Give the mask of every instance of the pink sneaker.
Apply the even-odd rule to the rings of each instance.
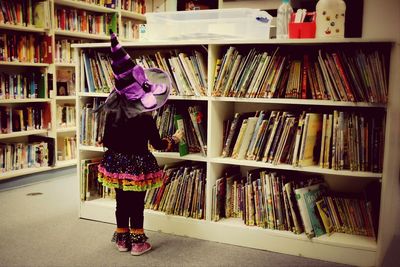
[[[131,254],[135,256],[137,256],[141,255],[150,250],[151,250],[151,246],[148,242],[144,242],[142,243],[136,243],[132,244]]]
[[[130,242],[129,233],[116,233],[115,231],[112,241],[116,243],[116,246],[120,252],[126,252],[130,250]]]

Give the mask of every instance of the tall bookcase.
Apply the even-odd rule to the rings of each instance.
[[[79,71],[79,59],[75,60],[71,46],[71,42],[79,42],[86,43],[103,41],[108,42],[110,36],[78,31],[76,29],[72,31],[60,29],[58,23],[57,12],[58,9],[71,10],[77,10],[77,12],[85,12],[98,15],[111,14],[116,14],[116,25],[118,25],[119,35],[122,35],[122,26],[122,19],[134,21],[134,23],[145,23],[145,16],[139,13],[122,9],[122,0],[115,0],[115,6],[111,8],[95,4],[96,1],[66,0],[45,0],[46,5],[44,11],[47,15],[41,16],[47,26],[39,28],[31,24],[27,26],[23,25],[18,25],[8,22],[4,23],[0,23],[0,33],[17,34],[31,34],[37,37],[44,36],[49,36],[49,45],[51,45],[51,63],[7,62],[0,61],[0,72],[6,71],[13,74],[35,72],[46,74],[45,87],[46,94],[44,98],[16,99],[0,99],[0,107],[21,107],[31,105],[49,104],[51,115],[51,127],[47,129],[23,131],[4,134],[0,133],[0,142],[4,143],[17,142],[25,142],[29,135],[41,135],[51,137],[55,140],[54,148],[55,166],[51,167],[39,167],[14,170],[1,173],[1,179],[7,179],[20,176],[53,169],[67,167],[76,165],[76,157],[73,153],[76,149],[73,148],[74,142],[69,140],[74,140],[76,133],[76,125],[73,123],[68,124],[60,123],[61,117],[60,106],[67,106],[75,110],[76,95],[73,91],[70,95],[62,93],[58,90],[60,79],[66,79],[71,78],[73,85],[78,77]],[[64,142],[69,142],[68,147],[69,155],[65,157],[65,151],[67,147]],[[70,73],[70,76],[61,78],[61,73]],[[150,0],[148,4],[150,12],[152,7]]]
[[[387,104],[361,103],[333,101],[286,99],[211,97],[211,89],[213,85],[216,60],[221,57],[224,50],[231,45],[247,49],[254,47],[270,47],[283,46],[296,48],[304,46],[321,47],[331,47],[343,45],[355,48],[365,46],[370,43],[386,47],[388,54],[397,55],[398,49],[393,40],[361,39],[338,39],[336,40],[275,40],[247,42],[206,42],[143,43],[128,43],[123,45],[128,50],[137,53],[165,48],[177,49],[205,47],[207,51],[208,87],[208,96],[202,97],[171,96],[169,100],[173,102],[182,101],[189,103],[200,102],[207,107],[207,156],[192,154],[181,157],[176,153],[154,153],[160,164],[186,160],[206,163],[206,219],[200,220],[167,214],[151,210],[145,210],[145,229],[260,249],[342,263],[364,266],[376,265],[388,242],[379,234],[377,240],[367,237],[340,233],[309,239],[303,234],[297,235],[291,232],[266,229],[253,226],[247,226],[239,219],[230,218],[215,222],[211,220],[212,188],[216,181],[222,174],[225,167],[235,165],[240,167],[242,174],[251,169],[262,168],[278,171],[289,171],[294,174],[315,174],[323,176],[326,181],[337,190],[351,191],[372,180],[380,180],[382,186],[379,233],[383,231],[388,223],[385,219],[393,216],[382,206],[392,201],[392,195],[384,195],[396,178],[389,173],[398,168],[398,162],[390,161],[391,157],[398,158],[398,150],[390,145],[396,137],[391,129],[396,125],[396,103],[392,97],[396,95],[394,78],[397,61],[392,59],[389,72],[389,100]],[[275,165],[257,161],[239,160],[221,157],[222,147],[223,123],[225,119],[232,118],[235,112],[282,109],[291,110],[297,108],[306,109],[333,110],[338,109],[371,113],[379,110],[386,113],[386,122],[384,152],[383,173],[325,169],[314,167],[297,167],[281,164]],[[115,202],[108,199],[96,199],[89,201],[80,201],[79,217],[111,223],[115,223],[114,213]],[[103,147],[88,147],[79,145],[78,160],[102,157]],[[108,51],[110,44],[79,44],[75,46],[77,56],[84,49]],[[89,97],[100,97],[105,98],[108,94],[96,94],[78,93],[77,105],[81,105]],[[80,75],[79,90],[84,84],[84,75]],[[78,164],[78,179],[82,175]],[[80,131],[79,126],[77,136]]]

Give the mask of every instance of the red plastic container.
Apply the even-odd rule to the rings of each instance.
[[[315,12],[307,12],[306,15],[311,21],[309,22],[304,22],[300,23],[290,22],[288,26],[289,36],[289,38],[293,39],[304,38],[315,38],[316,31]],[[295,13],[292,13],[291,17],[291,21],[294,21]]]

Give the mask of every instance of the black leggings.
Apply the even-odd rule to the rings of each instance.
[[[139,229],[143,229],[144,213],[144,199],[147,191],[140,192],[136,191],[124,191],[120,189],[116,189],[116,211],[115,211],[117,226],[119,228],[129,228],[129,220],[130,222],[130,228]]]

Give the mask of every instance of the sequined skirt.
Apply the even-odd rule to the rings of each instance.
[[[142,154],[128,154],[107,150],[104,155],[101,163],[98,168],[98,181],[101,182],[104,186],[121,189],[125,191],[144,191],[161,186],[162,185],[163,171],[160,169],[154,156],[149,152]]]

